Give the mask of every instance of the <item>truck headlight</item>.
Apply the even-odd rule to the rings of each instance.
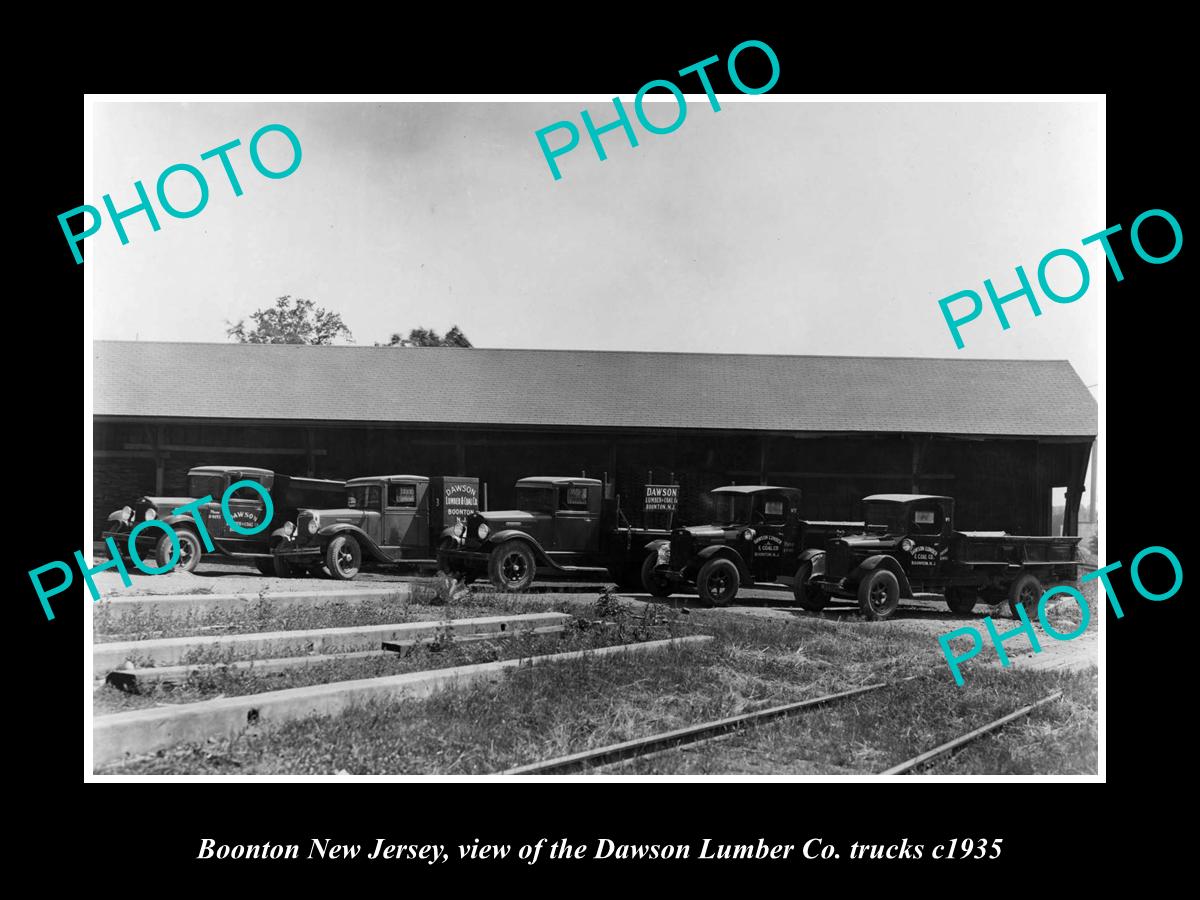
[[[144,516],[145,520],[149,521],[157,518],[157,513],[155,508],[151,507],[146,509]]]
[[[490,533],[490,528],[486,522],[481,522],[477,529],[477,536],[481,541],[486,539]]]
[[[913,540],[906,538],[901,541],[900,548],[905,552],[911,552],[915,545]]]

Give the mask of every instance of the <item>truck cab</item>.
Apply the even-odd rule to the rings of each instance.
[[[515,484],[516,509],[477,512],[468,519],[465,530],[454,545],[438,555],[444,570],[475,574],[485,570],[495,585],[503,590],[523,590],[533,583],[538,568],[551,568],[565,573],[609,575],[613,545],[605,513],[605,484],[598,479],[572,476],[534,476],[520,479]]]
[[[336,508],[307,508],[299,511],[295,523],[287,523],[275,534],[279,541],[275,554],[277,574],[287,576],[299,569],[326,570],[331,577],[344,580],[356,577],[364,559],[381,563],[435,563],[438,546],[465,530],[465,520],[478,509],[478,479],[454,476],[401,475],[357,477],[345,483],[344,505]]]

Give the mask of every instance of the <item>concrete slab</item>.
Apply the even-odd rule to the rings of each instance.
[[[281,609],[336,603],[403,603],[410,599],[413,587],[412,583],[397,583],[388,587],[360,587],[337,590],[317,590],[277,591],[264,594],[231,593],[225,594],[171,594],[118,597],[99,601],[93,604],[94,613],[102,607],[112,614],[119,615],[130,612],[149,612],[168,618],[212,612],[250,609],[257,604],[267,603],[276,609]]]
[[[432,621],[273,632],[183,637],[93,644],[93,678],[100,678],[109,671],[120,668],[131,658],[141,665],[169,666],[184,664],[190,654],[212,653],[229,655],[229,662],[235,657],[242,658],[380,649],[384,641],[407,641],[434,637],[448,627],[454,634],[483,633],[491,634],[567,624],[572,617],[564,613],[537,613],[531,614],[469,618],[442,622]]]
[[[551,664],[574,659],[660,651],[672,646],[697,646],[712,640],[711,636],[692,636],[683,638],[624,645],[391,676],[332,683],[236,697],[119,713],[94,718],[93,732],[93,764],[94,768],[189,741],[202,741],[212,737],[232,737],[250,725],[273,725],[307,716],[337,714],[357,703],[370,700],[420,699],[450,685],[467,685],[501,680],[507,671],[527,666]]]

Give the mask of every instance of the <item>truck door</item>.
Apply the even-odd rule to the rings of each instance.
[[[563,485],[559,489],[559,502],[555,517],[555,548],[560,554],[584,554],[597,553],[599,549],[600,507],[600,485]]]
[[[772,582],[780,573],[785,533],[794,526],[795,515],[789,515],[789,498],[775,494],[762,494],[754,497],[754,506],[751,518],[751,527],[754,531],[754,556],[751,568],[756,581]]]
[[[429,537],[428,484],[423,482],[396,481],[387,484],[386,504],[383,513],[383,547],[386,553],[394,558],[426,558],[429,554]]]
[[[230,496],[228,505],[231,518],[243,529],[255,528],[263,524],[265,513],[265,504],[261,493],[253,488],[244,486],[239,488]],[[266,528],[254,535],[243,535],[231,529],[221,517],[221,530],[214,535],[230,540],[268,541],[270,531]],[[273,485],[259,477],[244,475],[238,472],[232,472],[228,477],[231,483],[243,480],[249,480],[261,484],[269,492]],[[220,516],[220,505],[219,498],[214,498],[216,502],[214,507]],[[209,523],[213,522],[210,516]]]
[[[908,536],[914,543],[910,556],[911,575],[915,581],[943,574],[949,552],[948,527],[945,513],[939,500],[924,500],[911,503],[908,515]]]

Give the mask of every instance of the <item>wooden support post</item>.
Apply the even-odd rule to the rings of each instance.
[[[164,428],[160,425],[155,428],[153,437],[154,445],[155,477],[155,491],[158,496],[164,495],[165,468],[162,447],[165,442],[164,437]]]
[[[928,445],[929,436],[915,436],[911,437],[912,445],[911,490],[914,494],[921,493],[920,483],[923,458]]]

